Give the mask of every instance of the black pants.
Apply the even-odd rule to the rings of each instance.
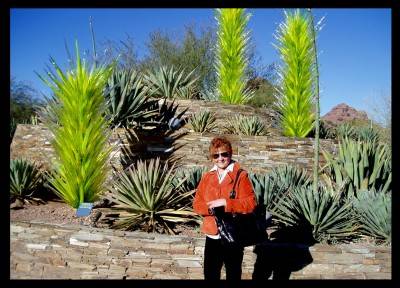
[[[225,264],[226,276],[226,280],[240,280],[241,278],[242,271],[243,251],[243,247],[227,247],[221,244],[221,239],[214,239],[207,237],[206,238],[204,254],[204,274],[205,280],[219,280],[221,277],[221,273],[222,265]]]

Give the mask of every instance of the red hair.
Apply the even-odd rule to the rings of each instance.
[[[226,148],[227,152],[229,152],[230,155],[232,155],[232,147],[231,142],[224,137],[216,137],[214,138],[213,138],[210,144],[209,148],[210,158],[218,149],[219,148]]]

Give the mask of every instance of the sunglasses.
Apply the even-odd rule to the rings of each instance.
[[[230,156],[230,153],[228,152],[224,152],[215,154],[212,155],[213,159],[218,159],[219,157],[220,156],[224,158],[226,158]]]

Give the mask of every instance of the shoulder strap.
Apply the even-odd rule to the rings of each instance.
[[[232,191],[230,193],[230,199],[234,199],[236,196],[236,192],[235,190],[236,184],[238,180],[240,173],[244,170],[240,168],[237,173],[235,179]]]

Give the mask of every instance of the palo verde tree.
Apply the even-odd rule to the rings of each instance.
[[[313,47],[313,39],[311,34],[309,18],[298,9],[291,13],[284,11],[285,15],[285,21],[279,25],[277,32],[275,36],[279,43],[275,46],[279,52],[282,63],[278,66],[279,84],[277,90],[277,105],[281,114],[281,124],[284,136],[297,137],[306,137],[313,128],[314,115],[312,107],[313,103],[313,76],[312,71],[314,62]]]
[[[104,116],[105,105],[103,93],[104,86],[112,71],[112,66],[98,68],[94,66],[88,71],[86,63],[81,61],[78,49],[78,45],[76,41],[76,67],[65,74],[52,58],[50,59],[56,72],[48,71],[48,79],[38,75],[52,90],[59,105],[53,110],[57,119],[57,124],[49,125],[49,129],[54,133],[53,145],[57,158],[54,172],[49,175],[49,181],[54,192],[68,204],[74,208],[78,208],[81,202],[95,202],[103,191],[108,169],[107,165],[110,149],[106,147],[109,134]]]
[[[237,8],[226,8],[224,9],[216,9],[216,18],[218,25],[216,53],[217,91],[219,95],[219,99],[223,102],[235,104],[243,104],[249,101],[252,97],[252,93],[246,87],[245,73],[248,62],[246,52],[249,39],[249,34],[246,30],[246,26],[250,18],[250,14],[246,14],[245,9]]]

